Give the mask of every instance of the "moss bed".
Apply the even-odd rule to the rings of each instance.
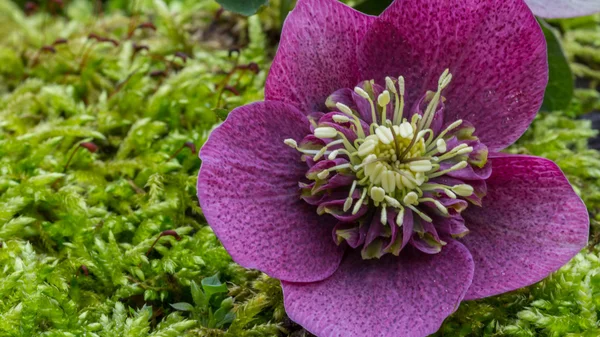
[[[211,130],[233,108],[262,98],[264,83],[277,42],[282,16],[277,1],[258,15],[246,18],[221,11],[214,1],[82,1],[48,2],[35,8],[24,2],[0,0],[0,336],[310,336],[286,317],[279,282],[263,274],[235,265],[205,222],[196,197],[196,175],[201,163],[196,154]],[[600,153],[591,147],[597,132],[593,129],[594,109],[600,109],[600,16],[551,22],[558,28],[579,87],[568,110],[540,113],[528,132],[508,151],[543,156],[558,162],[586,203],[593,220],[589,246],[567,265],[539,284],[507,294],[475,302],[465,302],[445,323],[436,336],[600,336],[600,273],[598,215],[600,208]]]

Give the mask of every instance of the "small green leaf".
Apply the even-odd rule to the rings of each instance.
[[[539,20],[541,26],[547,43],[549,70],[549,81],[546,90],[542,107],[542,110],[550,111],[565,110],[569,105],[574,93],[573,75],[558,38],[553,28],[543,20]]]
[[[170,304],[170,306],[177,310],[182,311],[193,311],[194,307],[189,303],[183,302],[180,302],[176,303]]]
[[[373,15],[378,15],[382,13],[392,2],[392,0],[366,0],[353,7],[357,10],[366,14]]]
[[[244,15],[249,16],[255,14],[261,6],[268,4],[268,0],[216,0],[224,9],[230,11]]]
[[[191,292],[194,303],[198,306],[206,307],[207,303],[206,298],[204,293],[200,287],[196,282],[192,281],[191,282]]]
[[[211,325],[217,328],[220,328],[227,324],[232,322],[235,316],[231,311],[233,307],[233,297],[228,297],[222,301],[220,308],[215,312],[210,324]]]
[[[203,279],[201,282],[206,298],[210,300],[212,295],[222,293],[228,293],[227,285],[221,283],[218,277],[218,273],[214,275]]]

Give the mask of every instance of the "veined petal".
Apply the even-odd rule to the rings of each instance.
[[[337,269],[344,251],[331,240],[331,231],[337,222],[331,216],[318,216],[313,205],[309,205],[300,198],[298,182],[302,180],[306,171],[306,164],[300,161],[296,151],[283,143],[285,139],[292,138],[298,141],[309,132],[309,123],[305,116],[293,106],[278,102],[261,102],[242,107],[232,111],[226,121],[212,133],[200,153],[202,161],[198,182],[198,198],[207,221],[235,261],[246,268],[256,268],[275,278],[298,282],[309,282],[321,280],[329,276]]]
[[[356,55],[357,46],[374,18],[359,12],[335,0],[299,0],[295,8],[288,16],[283,28],[280,45],[274,60],[266,83],[265,94],[266,99],[286,102],[294,105],[306,113],[323,110],[328,96],[333,92],[341,88],[352,87],[360,81]]]
[[[556,164],[546,159],[528,156],[504,155],[500,157],[491,157],[493,168],[492,176],[486,181],[488,190],[483,202],[483,207],[470,207],[462,213],[470,232],[461,241],[472,253],[475,263],[475,278],[466,298],[475,299],[494,295],[526,286],[539,281],[566,263],[586,245],[588,240],[589,220],[586,208]]]
[[[473,262],[468,250],[461,244],[452,239],[439,254],[427,255],[408,248],[398,258],[389,254],[378,260],[362,260],[360,254],[355,251],[347,256],[336,273],[326,280],[313,283],[298,283],[282,282],[286,311],[290,318],[317,336],[338,337],[363,337],[367,336],[390,337],[404,336],[409,337],[419,337],[426,336],[437,331],[444,319],[457,308],[470,284],[473,273]]]
[[[452,81],[443,94],[447,99],[445,103],[445,119],[450,122],[460,119],[469,120],[476,128],[476,136],[492,150],[499,150],[513,143],[528,127],[541,105],[548,77],[546,47],[543,34],[530,10],[522,0],[469,0],[461,1],[414,0],[410,1],[395,1],[371,26],[361,44],[359,55],[359,62],[363,78],[372,78],[382,84],[385,76],[404,76],[406,82],[407,102],[415,102],[427,90],[435,90],[440,75],[446,68],[453,74]]]
[[[600,1],[594,0],[525,0],[535,15],[546,18],[565,18],[589,15],[600,12]]]

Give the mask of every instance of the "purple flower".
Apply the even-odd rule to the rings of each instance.
[[[436,331],[444,319],[464,300],[495,295],[537,282],[567,262],[587,243],[588,219],[586,208],[555,163],[542,158],[497,153],[520,137],[534,117],[542,101],[548,75],[544,37],[530,10],[522,0],[426,0],[396,1],[379,17],[366,16],[334,0],[300,0],[285,23],[279,48],[267,80],[265,101],[238,108],[213,132],[201,152],[202,165],[198,182],[198,196],[206,219],[235,261],[246,268],[256,268],[282,281],[286,310],[291,318],[318,336],[424,336]]]
[[[600,12],[600,1],[596,0],[525,0],[535,15],[547,18],[565,18],[589,15]]]

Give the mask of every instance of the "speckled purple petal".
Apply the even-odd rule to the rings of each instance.
[[[445,92],[445,118],[449,123],[461,118],[470,121],[477,129],[475,134],[492,150],[499,150],[514,142],[527,128],[541,105],[548,76],[546,49],[544,37],[532,13],[522,0],[476,0],[462,1],[412,0],[408,1],[395,1],[372,25],[361,44],[359,55],[359,62],[363,78],[373,78],[381,84],[385,76],[405,76],[409,104],[415,102],[428,90],[436,90],[439,77],[447,67],[453,75],[452,82]]]
[[[473,262],[468,250],[461,244],[452,239],[439,254],[429,255],[415,252],[413,248],[408,248],[397,257],[389,254],[378,260],[362,260],[358,252],[354,251],[345,258],[340,267],[330,278],[320,282],[306,284],[282,282],[285,308],[290,318],[315,335],[323,337],[365,337],[369,336],[386,337],[423,337],[435,332],[447,316],[456,310],[471,282],[473,274]]]
[[[360,13],[336,0],[299,0],[294,10],[288,15],[283,28],[280,45],[272,65],[265,88],[265,99],[287,102],[294,105],[305,112],[324,110],[327,97],[335,91],[342,88],[352,88],[360,81],[356,55],[358,45],[374,18]]]
[[[588,243],[588,213],[585,206],[556,164],[546,159],[528,156],[506,155],[501,157],[492,157],[493,173],[487,181],[487,195],[483,200],[483,207],[470,207],[462,213],[470,232],[461,240],[472,252],[475,263],[475,275],[473,283],[466,297],[470,300],[498,294],[526,286],[539,281],[566,263]]]
[[[547,18],[565,18],[589,15],[600,12],[600,1],[596,0],[525,0],[535,15]]]
[[[200,153],[202,161],[198,182],[198,198],[207,221],[235,261],[246,268],[256,268],[275,278],[298,282],[309,282],[321,280],[332,274],[339,265],[343,252],[331,239],[331,230],[337,222],[331,216],[317,216],[315,209],[300,198],[298,184],[303,178],[306,171],[306,164],[300,161],[298,152],[283,143],[285,138],[292,138],[298,141],[309,132],[308,121],[302,113],[292,106],[278,102],[262,102],[245,106],[232,111],[225,122],[212,133]]]

